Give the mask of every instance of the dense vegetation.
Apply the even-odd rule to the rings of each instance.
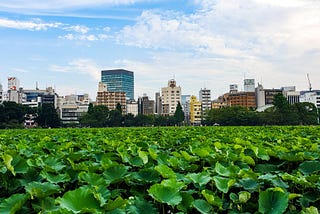
[[[297,103],[290,105],[285,97],[281,94],[275,95],[273,104],[274,106],[267,109],[263,112],[257,112],[253,109],[248,109],[243,107],[237,106],[227,107],[219,109],[212,109],[208,111],[204,121],[203,122],[204,124],[209,125],[218,124],[226,126],[234,126],[238,125],[247,126],[275,125],[315,125],[319,123],[319,116],[318,111],[315,105],[311,103]]]
[[[170,213],[310,213],[317,213],[320,208],[320,127],[316,126],[300,127],[195,127],[80,129],[6,130],[0,131],[0,157],[3,164],[0,169],[0,213],[131,213],[135,214]]]

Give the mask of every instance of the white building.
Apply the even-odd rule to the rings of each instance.
[[[305,91],[301,92],[300,98],[300,102],[306,102],[313,103],[319,110],[320,106],[320,90],[316,90],[312,91]]]
[[[61,119],[62,123],[66,124],[71,123],[79,123],[79,120],[82,115],[88,111],[88,109],[90,101],[88,94],[78,95],[76,95],[72,94],[74,95],[69,95],[64,97],[60,97],[58,100],[59,105],[58,107],[60,119]]]
[[[247,92],[255,92],[255,80],[253,79],[244,79],[244,91]]]
[[[229,85],[229,92],[232,93],[237,93],[238,91],[238,85],[236,84],[233,84]]]
[[[139,115],[138,114],[138,102],[132,100],[128,100],[126,104],[126,113],[129,114],[133,114],[135,116]]]
[[[167,87],[163,87],[161,91],[162,105],[162,114],[167,115],[174,115],[176,108],[179,102],[181,105],[181,87],[176,85],[176,81],[173,79],[172,79],[168,81],[168,85]]]
[[[211,90],[209,89],[204,88],[199,91],[199,101],[201,102],[202,110],[202,116],[204,115],[207,110],[211,109]]]
[[[8,90],[12,90],[15,91],[19,90],[20,84],[20,80],[19,82],[18,78],[14,77],[9,77],[8,80]]]

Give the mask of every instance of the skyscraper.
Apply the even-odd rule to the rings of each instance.
[[[204,116],[207,110],[211,109],[211,90],[209,89],[204,88],[199,91],[199,101],[201,102],[202,108],[202,116]]]
[[[116,69],[114,70],[102,70],[101,73],[101,82],[107,85],[107,91],[110,92],[125,92],[126,94],[126,98],[132,100],[134,99],[134,74],[133,72],[122,69]]]
[[[176,85],[176,81],[173,79],[172,79],[168,81],[168,87],[163,87],[161,91],[162,107],[162,114],[167,115],[174,115],[176,108],[179,102],[181,105],[181,87]]]

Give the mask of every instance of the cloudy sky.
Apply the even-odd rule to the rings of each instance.
[[[205,87],[211,89],[213,99],[228,91],[229,84],[239,84],[239,89],[243,89],[243,78],[253,78],[267,88],[278,88],[284,86],[296,86],[299,91],[308,89],[307,73],[309,73],[313,89],[320,89],[320,0],[112,0],[52,0],[48,1],[38,0],[10,0],[0,2],[0,83],[7,88],[7,77],[14,76],[20,78],[21,86],[27,89],[34,89],[37,81],[41,89],[52,85],[60,95],[88,93],[94,101],[101,69],[109,69],[122,68],[134,71],[135,79],[135,98],[146,92],[152,99],[155,92],[166,86],[169,79],[175,78],[183,93],[198,95],[199,90]]]

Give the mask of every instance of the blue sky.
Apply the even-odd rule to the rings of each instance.
[[[135,72],[135,98],[146,92],[152,99],[155,93],[165,86],[168,80],[174,77],[182,89],[182,93],[198,95],[199,90],[205,87],[212,90],[212,97],[215,98],[228,91],[229,84],[238,84],[241,90],[244,78],[254,78],[256,82],[261,82],[265,88],[276,88],[295,85],[299,91],[309,88],[306,76],[308,72],[314,89],[320,89],[320,1],[316,0],[168,0],[79,0],[75,1],[53,0],[48,1],[38,0],[12,0],[0,2],[0,82],[6,89],[7,77],[14,76],[20,78],[21,86],[27,89],[35,88],[37,81],[41,89],[52,85],[60,95],[88,93],[94,101],[101,70],[105,69],[124,68]]]

